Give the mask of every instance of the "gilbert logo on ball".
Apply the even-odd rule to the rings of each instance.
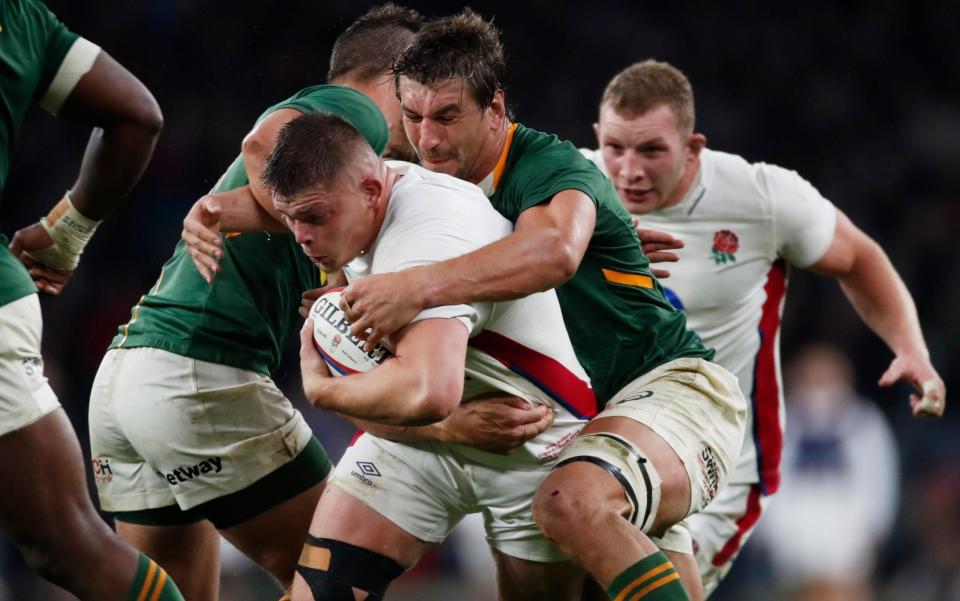
[[[310,318],[314,323],[313,330],[314,344],[334,376],[348,375],[368,371],[381,364],[393,354],[380,342],[370,353],[363,350],[364,341],[350,333],[350,323],[339,308],[342,286],[327,291],[316,300],[310,311]]]

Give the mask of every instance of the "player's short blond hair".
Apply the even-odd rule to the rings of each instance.
[[[601,107],[608,106],[621,116],[631,119],[643,114],[661,104],[666,104],[673,110],[679,130],[692,133],[695,119],[693,91],[689,80],[679,69],[667,63],[650,59],[630,65],[619,73],[608,83],[601,101]]]

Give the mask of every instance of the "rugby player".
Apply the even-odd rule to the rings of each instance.
[[[580,599],[584,574],[545,539],[532,518],[531,498],[564,446],[596,411],[596,401],[566,333],[556,294],[550,290],[511,302],[462,304],[426,309],[393,338],[395,357],[366,373],[331,379],[314,346],[311,320],[303,327],[301,357],[305,394],[316,406],[362,420],[401,427],[440,421],[477,395],[500,392],[552,407],[556,419],[548,430],[508,456],[443,442],[395,442],[365,433],[346,451],[321,499],[297,571],[293,599],[353,599],[353,588],[368,594],[367,599],[381,599],[388,585],[432,545],[441,542],[464,514],[484,512],[489,543],[504,558],[499,571],[501,599]],[[286,125],[264,170],[264,182],[274,195],[274,202],[306,254],[325,271],[344,270],[348,281],[428,264],[464,254],[508,235],[513,226],[492,208],[480,189],[466,182],[407,163],[381,161],[347,122],[330,115],[306,115]]]
[[[743,395],[750,400],[750,420],[738,463],[729,483],[706,509],[688,519],[706,595],[713,592],[752,533],[770,498],[779,489],[784,410],[778,347],[781,318],[790,265],[835,278],[861,318],[890,348],[895,357],[878,382],[883,387],[905,380],[919,392],[909,399],[915,415],[942,415],[946,393],[944,383],[932,365],[911,295],[882,249],[797,173],[771,164],[750,163],[739,156],[706,148],[706,137],[694,130],[695,113],[692,87],[684,74],[668,63],[649,60],[631,65],[611,79],[604,92],[595,129],[600,150],[583,152],[610,176],[626,209],[644,224],[681,238],[685,244],[680,261],[672,268],[667,293],[672,302],[687,313],[688,325],[718,352],[714,360],[738,376]]]
[[[84,600],[155,598],[167,601],[183,600],[174,583],[154,562],[119,539],[97,515],[88,495],[80,446],[72,427],[44,375],[40,351],[42,323],[38,291],[58,295],[77,266],[83,249],[101,220],[136,185],[148,163],[163,124],[161,112],[151,93],[138,79],[97,46],[67,29],[42,3],[34,0],[11,0],[0,5],[0,95],[4,109],[0,125],[0,190],[6,180],[16,133],[26,110],[36,101],[49,112],[66,120],[94,128],[73,186],[40,222],[17,231],[8,250],[6,236],[0,236],[0,453],[7,461],[30,469],[5,469],[0,476],[0,527],[11,536],[29,565],[45,578]]]
[[[475,14],[469,11],[426,24],[395,67],[406,131],[425,167],[479,184],[497,210],[516,224],[513,235],[462,257],[393,274],[376,274],[350,284],[343,293],[344,307],[354,323],[352,332],[373,343],[399,329],[425,308],[469,302],[505,300],[556,287],[565,322],[580,361],[589,375],[603,410],[562,454],[558,466],[541,486],[533,503],[536,517],[545,534],[605,586],[611,598],[635,597],[639,592],[663,599],[687,599],[676,566],[695,599],[701,593],[691,542],[682,520],[705,506],[721,488],[739,453],[746,413],[745,403],[732,375],[709,361],[713,354],[685,326],[683,315],[669,305],[658,282],[651,275],[628,217],[609,182],[568,143],[509,121],[505,105],[503,52],[496,29]]]
[[[223,244],[221,270],[211,285],[195,270],[183,242],[164,266],[155,286],[140,299],[104,357],[92,389],[90,408],[91,445],[102,509],[115,512],[119,536],[152,555],[175,577],[190,600],[216,600],[219,580],[219,533],[288,587],[331,462],[303,419],[269,377],[278,364],[285,339],[297,329],[301,291],[320,286],[320,271],[304,256],[291,236],[259,233],[231,236]],[[389,67],[421,24],[416,12],[387,5],[362,16],[338,38],[333,50],[328,85],[312,86],[267,109],[243,142],[241,155],[231,164],[214,190],[239,190],[249,195],[261,193],[258,174],[280,128],[293,117],[312,112],[335,113],[351,122],[377,154],[389,147],[400,153],[408,147],[400,128],[392,141],[384,115],[398,115]]]

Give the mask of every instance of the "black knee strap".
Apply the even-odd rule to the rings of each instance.
[[[308,536],[296,571],[306,582],[311,590],[316,601],[354,601],[353,588],[367,592],[369,600],[374,601],[383,597],[389,584],[404,572],[404,568],[395,561],[381,554],[337,540]]]

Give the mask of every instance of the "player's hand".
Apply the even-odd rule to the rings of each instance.
[[[332,287],[346,286],[346,279],[341,269],[336,272],[326,273],[326,285],[303,292],[301,296],[301,305],[299,309],[300,316],[306,319],[309,317],[309,312],[316,300],[326,291]]]
[[[302,293],[301,298],[301,305],[299,309],[299,314],[305,319],[308,319],[310,310],[317,299],[329,288],[325,285],[324,287],[308,290]]]
[[[679,256],[675,253],[670,251],[684,248],[684,242],[665,232],[641,227],[640,220],[637,216],[633,216],[632,221],[641,242],[641,248],[644,254],[652,264],[666,262],[678,262]],[[655,268],[651,266],[652,274],[661,279],[667,278],[671,275],[667,269]]]
[[[421,294],[423,287],[416,276],[418,269],[412,269],[400,272],[371,275],[347,286],[342,293],[340,307],[351,324],[351,333],[361,339],[365,339],[364,350],[369,353],[381,339],[396,332],[409,323],[424,308]]]
[[[304,324],[300,333],[301,344],[300,355],[300,364],[305,396],[310,402],[316,404],[315,401],[319,396],[318,392],[326,380],[331,377],[329,370],[319,353],[314,342],[313,331],[314,325],[313,321],[308,319]]]
[[[878,385],[885,387],[890,386],[899,381],[905,381],[912,385],[917,392],[910,395],[910,405],[914,416],[926,416],[941,417],[945,409],[946,393],[945,384],[933,367],[925,353],[916,352],[911,354],[904,354],[896,356],[889,367],[879,380]]]
[[[36,260],[30,255],[30,251],[46,249],[54,245],[54,241],[43,225],[38,222],[19,230],[15,233],[9,246],[10,251],[24,264],[35,284],[40,292],[51,295],[58,295],[67,283],[73,272],[55,269]]]
[[[483,396],[458,406],[453,413],[437,425],[442,429],[444,441],[471,446],[493,453],[506,454],[520,447],[527,441],[539,435],[553,423],[554,418],[553,411],[545,405],[534,405],[520,398],[511,396]]]
[[[213,279],[220,268],[219,261],[223,257],[222,242],[220,235],[221,214],[222,210],[219,200],[210,195],[206,195],[194,203],[183,222],[183,228],[181,236],[185,243],[191,258],[200,273],[208,283],[212,283]]]

